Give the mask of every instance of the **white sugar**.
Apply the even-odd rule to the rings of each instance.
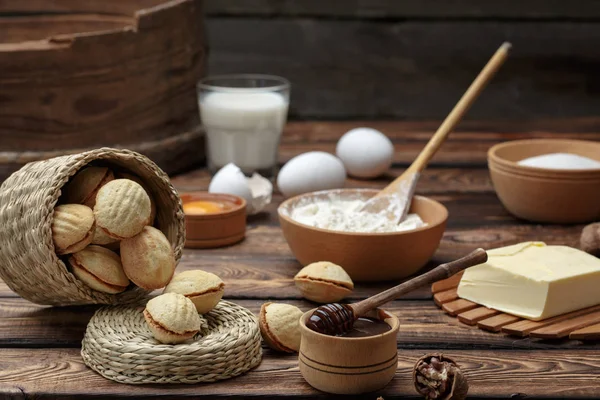
[[[594,169],[600,169],[600,161],[595,160],[590,158],[574,154],[564,153],[553,153],[527,158],[519,161],[518,164],[520,165],[539,168],[569,170]]]

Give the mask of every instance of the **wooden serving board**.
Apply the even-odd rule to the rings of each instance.
[[[600,340],[600,305],[587,308],[539,321],[532,321],[498,311],[458,297],[457,288],[462,276],[462,272],[447,279],[432,284],[432,290],[434,301],[443,311],[469,326],[476,326],[481,329],[492,332],[501,332],[512,336],[548,339],[560,339],[567,338],[581,340]]]

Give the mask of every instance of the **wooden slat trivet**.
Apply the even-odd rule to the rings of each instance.
[[[525,337],[533,331],[555,323],[564,321],[578,316],[583,315],[600,310],[600,305],[591,307],[560,315],[540,321],[523,320],[502,327],[502,332],[512,335]]]
[[[569,334],[569,339],[577,339],[600,340],[600,323],[598,323],[575,331],[574,331]]]
[[[477,325],[481,329],[493,332],[500,332],[501,328],[506,325],[522,319],[512,315],[501,313],[499,314],[487,319],[478,322]]]
[[[458,299],[457,290],[455,287],[454,289],[452,289],[436,293],[435,293],[433,297],[436,304],[441,307],[442,304]]]
[[[442,309],[450,315],[455,316],[463,312],[468,311],[479,306],[475,303],[464,299],[458,299],[447,303],[442,304]]]
[[[436,282],[432,284],[432,293],[436,293],[448,290],[457,288],[459,284],[462,277],[464,270],[458,273],[447,279]]]
[[[596,311],[591,313],[570,319],[547,326],[531,332],[529,336],[548,339],[562,338],[568,336],[572,332],[600,322],[600,311]]]
[[[431,287],[435,303],[451,316],[456,317],[464,324],[472,326],[477,325],[480,329],[495,332],[502,332],[513,336],[549,339],[558,339],[567,337],[579,340],[600,340],[600,305],[595,306],[561,315],[540,321],[532,321],[498,311],[458,297],[457,290],[462,274],[462,272],[447,279],[436,282]]]
[[[477,321],[478,322],[482,320],[487,319],[496,315],[500,312],[486,307],[479,307],[462,313],[457,316],[460,321],[468,325],[477,325]]]

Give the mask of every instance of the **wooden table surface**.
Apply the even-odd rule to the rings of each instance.
[[[260,398],[304,398],[327,397],[308,386],[300,376],[296,356],[282,355],[265,348],[262,364],[252,371],[234,379],[211,384],[183,386],[133,386],[115,383],[99,376],[84,365],[80,356],[80,345],[87,322],[97,306],[54,308],[35,305],[20,298],[0,282],[0,398],[97,398],[121,396],[178,398],[184,396]],[[516,397],[541,398],[599,398],[600,392],[600,343],[569,341],[550,342],[532,339],[518,339],[465,326],[442,312],[434,305],[429,288],[424,288],[390,304],[387,308],[399,316],[401,325],[398,341],[398,370],[395,378],[386,388],[376,393],[356,397],[365,399],[417,397],[412,385],[411,370],[416,359],[426,352],[441,351],[453,356],[463,367],[471,387],[469,394],[473,398],[503,398]],[[493,144],[508,140],[535,137],[564,137],[600,140],[600,119],[580,119],[573,120],[521,122],[466,122],[450,137],[421,178],[417,191],[444,203],[450,214],[447,230],[431,265],[459,257],[477,247],[491,248],[527,240],[541,240],[551,244],[576,245],[582,227],[532,224],[517,220],[505,211],[495,195],[486,168],[486,151]],[[305,310],[313,306],[301,299],[291,279],[299,268],[282,235],[276,217],[276,208],[283,198],[277,193],[265,213],[249,218],[246,239],[238,245],[214,250],[186,250],[177,271],[199,268],[218,274],[227,283],[225,297],[257,312],[265,300],[276,300],[296,305]],[[367,123],[384,131],[396,144],[395,164],[387,177],[374,181],[347,181],[350,187],[382,187],[409,164],[438,125],[434,122]],[[362,124],[354,122],[296,122],[288,124],[281,147],[280,161],[284,162],[296,154],[311,150],[334,151],[336,140],[348,129]],[[200,190],[208,188],[209,176],[203,169],[172,178],[178,190]],[[397,282],[382,284],[358,285],[350,299],[361,299]]]

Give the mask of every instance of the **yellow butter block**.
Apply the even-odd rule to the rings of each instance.
[[[537,321],[576,310],[600,304],[600,259],[579,250],[565,246],[548,246],[542,242],[527,242],[488,251],[488,259],[486,263],[469,268],[465,271],[458,288],[458,296],[485,306],[504,312]]]

